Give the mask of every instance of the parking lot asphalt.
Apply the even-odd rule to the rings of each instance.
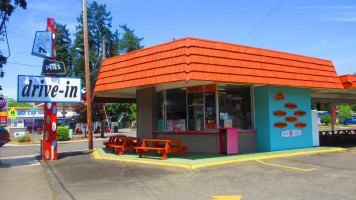
[[[293,156],[269,159],[248,161],[208,167],[191,170],[182,168],[105,160],[95,160],[91,151],[82,151],[70,153],[59,153],[57,162],[40,162],[44,169],[46,178],[54,197],[58,199],[214,199],[213,196],[235,196],[237,200],[240,194],[242,199],[340,199],[356,199],[355,183],[356,179],[356,147],[350,147],[342,151]],[[305,171],[297,169],[314,169]]]

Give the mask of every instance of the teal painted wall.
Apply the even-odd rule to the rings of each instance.
[[[266,151],[270,151],[270,128],[271,130],[270,123],[271,125],[270,120],[269,112],[270,114],[269,103],[269,94],[267,85],[262,87],[258,87],[254,88],[255,110],[255,117],[257,133],[257,149],[259,150]]]
[[[290,149],[313,147],[312,136],[312,131],[310,89],[306,88],[299,88],[275,86],[263,86],[255,88],[255,109],[257,136],[257,149],[265,151],[272,151]],[[302,135],[294,137],[282,137],[281,132],[288,130],[302,130]],[[273,98],[278,92],[282,92],[285,97],[285,101],[274,101]],[[287,116],[280,117],[274,116],[273,112],[279,110],[287,112]],[[283,122],[287,124],[287,127],[282,129],[274,127],[274,123],[278,122]],[[297,122],[290,123],[285,121],[284,119],[289,116],[293,116],[298,118]],[[290,109],[283,107],[287,103],[293,103],[299,107],[295,109]],[[299,117],[294,115],[294,112],[300,110],[306,112],[306,116]],[[299,122],[307,123],[307,127],[303,128],[296,128],[294,125]]]

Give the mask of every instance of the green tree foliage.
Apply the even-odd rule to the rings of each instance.
[[[117,104],[113,104],[108,107],[108,112],[109,110],[113,118],[113,121],[117,121],[118,119],[118,118],[122,112],[125,112],[129,114],[129,116],[125,116],[122,120],[123,122],[128,121],[132,121],[136,120],[137,113],[136,108],[136,104],[134,103],[121,103]]]
[[[5,73],[3,70],[3,66],[7,63],[7,59],[10,55],[10,49],[7,36],[6,26],[6,22],[8,22],[10,18],[10,17],[17,7],[21,8],[26,9],[27,5],[27,4],[25,0],[16,0],[13,2],[10,0],[1,0],[0,3],[0,22],[1,20],[0,29],[0,41],[5,41],[8,48],[8,53],[7,51],[8,56],[5,56],[0,50],[0,78],[3,78]],[[1,84],[0,86],[0,90],[2,90]]]
[[[351,106],[347,105],[343,105],[339,107],[339,118],[341,121],[348,118],[352,117],[353,110],[352,112]]]
[[[89,62],[91,86],[93,89],[102,61],[103,43],[103,39],[105,39],[105,58],[118,55],[119,51],[119,40],[117,31],[111,31],[112,26],[111,24],[112,20],[111,13],[106,10],[106,5],[101,5],[94,1],[87,7],[88,40],[89,54]],[[73,49],[76,50],[74,56],[74,70],[75,76],[83,77],[83,82],[85,82],[85,67],[84,58],[83,25],[83,13],[81,13],[77,20],[79,24],[76,28],[77,31],[75,35],[76,37],[74,43]]]
[[[327,124],[331,123],[331,116],[329,115],[323,115],[321,118],[321,122]]]
[[[127,25],[123,25],[119,27],[122,28],[124,32],[122,38],[120,39],[120,43],[119,47],[120,49],[120,53],[123,54],[131,52],[137,50],[141,49],[145,46],[141,46],[141,41],[145,38],[140,38],[134,35],[134,31],[127,27]]]
[[[73,49],[71,48],[71,44],[72,42],[70,38],[70,34],[68,28],[67,30],[66,25],[63,25],[59,23],[56,23],[55,26],[56,31],[55,34],[56,54],[56,60],[59,61],[64,62],[64,63],[66,67],[66,76],[70,77],[74,75],[73,72],[72,61],[73,63]]]
[[[9,98],[8,101],[8,107],[33,107],[32,105],[25,103],[21,102],[17,102],[15,99],[11,98]]]

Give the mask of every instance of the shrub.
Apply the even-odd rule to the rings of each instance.
[[[18,137],[17,140],[19,142],[30,142],[31,141],[31,137],[29,135],[25,135],[25,136]]]
[[[67,141],[69,138],[69,132],[68,127],[62,126],[58,126],[57,129],[57,141]]]
[[[321,122],[327,124],[331,123],[331,116],[329,115],[323,115],[321,118]]]

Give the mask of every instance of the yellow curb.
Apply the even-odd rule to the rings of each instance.
[[[164,162],[159,162],[143,160],[139,160],[126,158],[118,158],[106,157],[102,157],[99,152],[98,152],[96,148],[95,151],[93,153],[95,159],[110,160],[120,161],[132,163],[148,164],[155,165],[168,166],[179,167],[187,169],[191,169],[191,165],[187,164],[174,163]]]
[[[334,152],[347,150],[344,148],[333,148],[335,149],[318,150],[314,150],[302,152],[298,152],[288,153],[273,155],[260,156],[230,160],[218,161],[206,163],[194,164],[185,164],[164,162],[159,162],[143,160],[130,159],[126,158],[118,158],[106,157],[102,157],[96,148],[93,153],[95,159],[112,160],[128,162],[135,163],[148,164],[166,166],[170,166],[179,167],[187,169],[195,169],[203,167],[213,166],[218,165],[234,163],[250,161],[260,160],[276,158],[287,157],[301,155],[314,154],[321,153]]]

